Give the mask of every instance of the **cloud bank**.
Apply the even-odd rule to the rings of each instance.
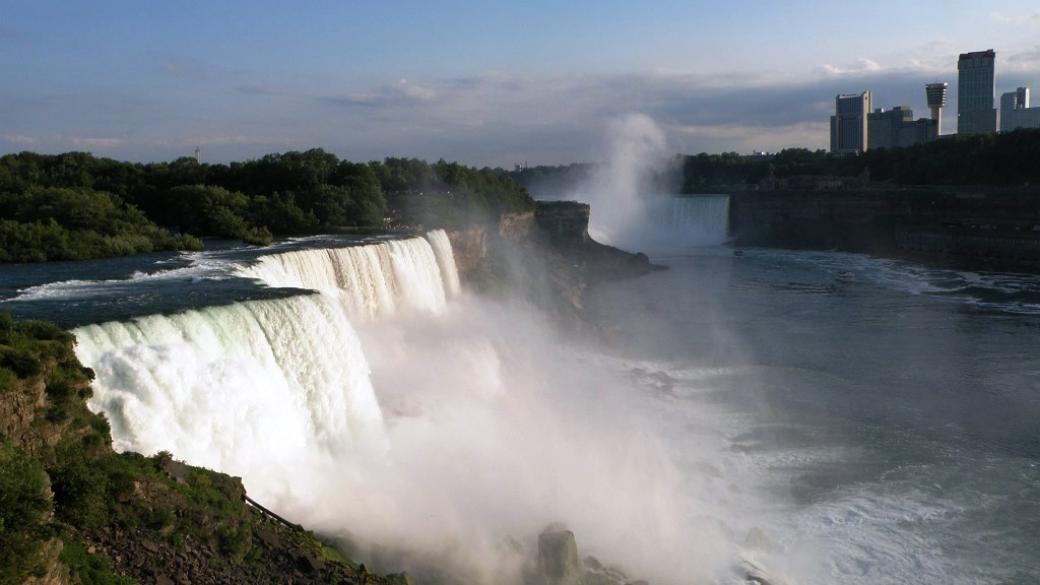
[[[787,147],[825,148],[828,140],[828,120],[836,93],[872,90],[876,107],[909,106],[925,116],[923,85],[933,81],[949,81],[952,94],[946,127],[955,127],[956,52],[942,43],[924,46],[897,65],[865,57],[850,63],[822,64],[798,78],[752,73],[709,75],[663,71],[542,77],[489,71],[478,75],[365,83],[339,79],[260,75],[167,56],[155,56],[155,84],[168,84],[171,91],[134,93],[129,90],[57,95],[18,94],[10,89],[0,92],[0,150],[8,152],[29,149],[45,151],[89,150],[101,155],[138,160],[162,160],[189,155],[198,144],[207,160],[222,161],[259,156],[267,152],[320,146],[357,161],[393,156],[452,159],[479,165],[508,166],[525,160],[532,164],[593,160],[609,120],[630,112],[641,112],[658,122],[670,143],[685,152],[772,151]],[[1040,48],[998,56],[998,92],[1023,84],[1040,88]]]

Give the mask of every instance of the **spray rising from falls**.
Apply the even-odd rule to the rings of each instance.
[[[314,293],[85,326],[75,330],[79,358],[98,373],[91,407],[109,415],[116,448],[149,454],[169,449],[177,458],[241,476],[250,493],[278,512],[325,534],[349,540],[354,552],[384,570],[433,571],[446,583],[519,583],[536,534],[550,522],[563,520],[580,535],[583,550],[625,564],[641,576],[687,578],[713,572],[719,560],[733,558],[727,539],[714,519],[698,521],[713,506],[694,502],[664,446],[637,412],[639,401],[624,378],[606,368],[582,366],[589,357],[566,346],[538,315],[523,307],[460,294],[450,241],[442,231],[424,237],[337,249],[298,251],[266,256],[239,273],[278,286],[315,289]]]
[[[608,144],[603,163],[597,166],[588,181],[577,189],[573,197],[591,203],[590,234],[599,241],[627,249],[654,252],[669,252],[688,247],[717,245],[726,242],[728,223],[728,195],[682,197],[661,193],[676,175],[665,132],[649,117],[641,114],[632,114],[613,122],[608,129]]]

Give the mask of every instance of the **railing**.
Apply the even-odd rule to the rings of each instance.
[[[303,529],[301,525],[291,522],[270,510],[247,495],[243,495],[243,498],[246,503],[256,509],[263,515],[268,517],[288,527],[303,531]]]

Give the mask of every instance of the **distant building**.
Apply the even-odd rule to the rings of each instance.
[[[976,134],[997,132],[997,112],[994,106],[995,86],[995,52],[991,50],[961,54],[958,63],[958,134]]]
[[[913,111],[906,106],[898,106],[889,110],[877,109],[868,116],[869,149],[906,147],[935,140],[938,136],[938,124],[935,120],[924,118],[914,121],[913,116]]]
[[[900,146],[900,137],[903,124],[909,124],[913,122],[913,112],[907,106],[898,106],[888,110],[882,109],[876,109],[868,115],[868,149],[885,148],[894,148]]]
[[[859,94],[844,94],[836,96],[835,114],[830,121],[831,137],[830,144],[832,153],[845,154],[851,154],[862,153],[868,149],[868,115],[871,110],[871,95],[868,90]]]
[[[1001,96],[1000,125],[1001,132],[1009,132],[1019,128],[1040,128],[1040,107],[1030,107],[1030,93],[1029,88],[1021,87],[1014,91],[1006,93]]]
[[[942,113],[946,103],[948,84],[944,82],[939,83],[931,83],[926,85],[926,95],[928,106],[931,112],[931,119],[936,121],[936,130],[937,136],[942,134]]]
[[[940,137],[939,130],[940,125],[938,121],[930,118],[920,118],[903,125],[900,129],[899,146],[910,146],[934,141]]]

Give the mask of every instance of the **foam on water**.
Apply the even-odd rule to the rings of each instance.
[[[143,282],[153,282],[167,280],[187,279],[194,282],[205,280],[217,280],[229,278],[229,272],[233,266],[231,262],[202,253],[184,253],[179,256],[180,260],[189,264],[178,268],[166,269],[149,272],[139,270],[131,273],[127,278],[100,280],[87,280],[75,279],[45,283],[20,289],[17,295],[9,300],[18,301],[29,301],[45,299],[83,298],[109,294],[112,289]],[[156,263],[161,265],[169,262]]]
[[[847,283],[865,282],[916,295],[928,295],[947,298],[953,301],[991,310],[1026,315],[1040,315],[1040,276],[1020,273],[975,272],[926,267],[908,262],[852,253],[798,251],[748,248],[744,253],[751,257],[765,260],[801,263],[815,267]]]

